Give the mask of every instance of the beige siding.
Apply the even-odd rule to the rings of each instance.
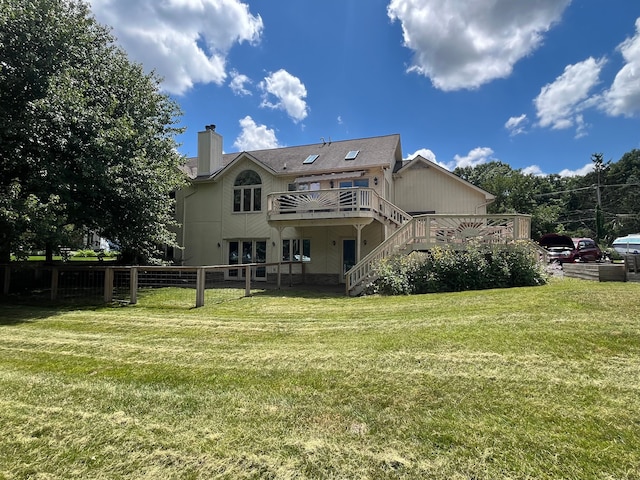
[[[219,242],[219,224],[212,222],[195,222],[186,225],[186,237],[188,240],[183,251],[184,264],[189,265],[213,265],[222,263],[222,249],[217,246]]]
[[[226,264],[226,239],[269,239],[273,233],[266,220],[266,195],[272,185],[272,176],[252,162],[244,161],[236,165],[217,182],[194,183],[191,188],[178,202],[183,211],[184,237],[183,263],[192,265]],[[257,172],[262,180],[262,212],[233,213],[233,185],[238,174],[245,169],[251,169]]]
[[[395,205],[408,212],[434,212],[440,214],[480,214],[486,211],[483,205],[486,201],[483,194],[454,177],[438,170],[438,169],[419,162],[408,168],[395,178]]]
[[[177,258],[181,263],[189,265],[197,265],[216,264],[221,260],[220,253],[217,249],[217,245],[221,240],[220,232],[221,220],[221,192],[216,190],[213,184],[198,184],[179,193],[176,198],[176,213],[181,227],[178,231],[178,242],[183,249],[177,251]],[[215,250],[212,245],[216,246]]]
[[[267,248],[267,263],[277,263],[281,257],[280,239],[309,239],[311,243],[311,261],[305,264],[305,274],[342,274],[343,239],[357,239],[357,231],[353,226],[284,228],[281,235],[277,228],[270,226],[267,220],[267,194],[274,192],[284,192],[295,179],[293,175],[286,177],[274,177],[273,173],[247,158],[236,162],[215,181],[196,182],[176,196],[176,215],[183,226],[178,233],[178,241],[185,247],[181,254],[183,263],[189,265],[211,265],[228,263],[229,241],[256,240],[265,240]],[[412,212],[461,213],[465,214],[484,213],[486,200],[484,195],[453,176],[421,162],[417,163],[395,176],[390,169],[373,169],[362,178],[368,178],[370,187],[405,211]],[[234,183],[238,174],[249,168],[260,175],[262,193],[261,212],[233,212],[233,199]],[[361,257],[365,256],[378,246],[394,229],[375,221],[361,230]],[[326,176],[320,185],[320,189],[330,189],[330,184]],[[295,265],[293,273],[300,273],[300,265]],[[276,273],[276,267],[268,267],[268,273]],[[334,188],[338,188],[340,182],[334,181]],[[378,181],[376,186],[374,180],[377,176]]]

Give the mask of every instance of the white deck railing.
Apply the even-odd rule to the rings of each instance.
[[[413,217],[410,221],[404,224],[382,243],[366,256],[346,273],[346,291],[350,294],[357,293],[357,289],[362,289],[364,282],[374,280],[374,270],[377,263],[381,260],[397,253],[404,252],[408,253],[414,250],[428,250],[438,246],[448,246],[452,248],[463,249],[471,242],[482,245],[505,245],[513,241],[530,239],[531,219],[529,215],[451,215],[433,214]]]
[[[382,221],[387,221],[397,226],[402,225],[410,220],[411,216],[380,196],[374,189],[366,188],[351,188],[309,191],[300,191],[273,193],[267,196],[267,213],[270,219],[277,219],[282,220],[303,218],[307,214],[313,214],[316,219],[320,213],[323,218],[337,217],[341,218],[348,217],[348,212],[352,212],[354,216],[366,215],[375,217]],[[298,214],[294,218],[293,214]]]

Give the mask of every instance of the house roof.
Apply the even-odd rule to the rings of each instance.
[[[403,160],[399,133],[383,136],[337,141],[326,141],[315,144],[222,154],[223,167],[209,176],[197,177],[198,157],[190,158],[182,169],[191,179],[198,182],[214,180],[222,175],[233,164],[243,159],[248,159],[277,175],[297,176],[296,181],[303,181],[307,176],[309,181],[316,180],[324,175],[351,172],[349,176],[371,167],[382,167],[391,168],[395,175],[401,175],[417,163],[422,162],[446,175],[456,179],[466,186],[483,194],[488,201],[494,200],[495,196],[463,179],[435,163],[428,160],[419,155],[411,160]],[[318,155],[312,162],[304,163],[311,155]],[[352,159],[346,160],[348,154],[356,152]]]
[[[220,175],[231,165],[242,158],[249,158],[257,163],[278,174],[304,176],[355,170],[379,166],[391,168],[395,168],[396,163],[402,162],[402,156],[399,133],[384,136],[338,141],[327,141],[315,144],[223,154],[223,168],[214,173],[209,179]],[[194,179],[197,175],[197,158],[190,158],[182,170]],[[312,155],[318,156],[315,160],[304,162]],[[350,152],[353,159],[345,159]]]

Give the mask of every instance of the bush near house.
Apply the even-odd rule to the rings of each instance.
[[[543,267],[540,263],[534,247],[529,242],[516,242],[506,248],[502,246],[489,252],[472,243],[465,251],[457,251],[451,248],[437,247],[427,253],[421,252],[414,252],[409,255],[397,255],[380,261],[375,269],[376,279],[367,288],[368,294],[401,295],[441,292],[446,292],[541,285],[546,283],[547,277]]]

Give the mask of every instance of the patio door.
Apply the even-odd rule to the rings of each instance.
[[[352,190],[340,193],[340,202],[341,210],[351,210],[355,206],[356,202],[356,193]],[[368,178],[360,178],[360,179],[340,181],[339,186],[340,189],[365,188],[369,188],[369,183]]]
[[[352,238],[347,239],[342,239],[342,274],[341,278],[344,282],[346,272],[352,268],[356,263],[356,240]]]
[[[233,240],[228,242],[228,265],[239,265],[253,263],[266,263],[266,240]],[[229,270],[225,275],[225,279],[245,279],[245,268]],[[252,280],[266,281],[266,267],[257,267],[252,270]]]

